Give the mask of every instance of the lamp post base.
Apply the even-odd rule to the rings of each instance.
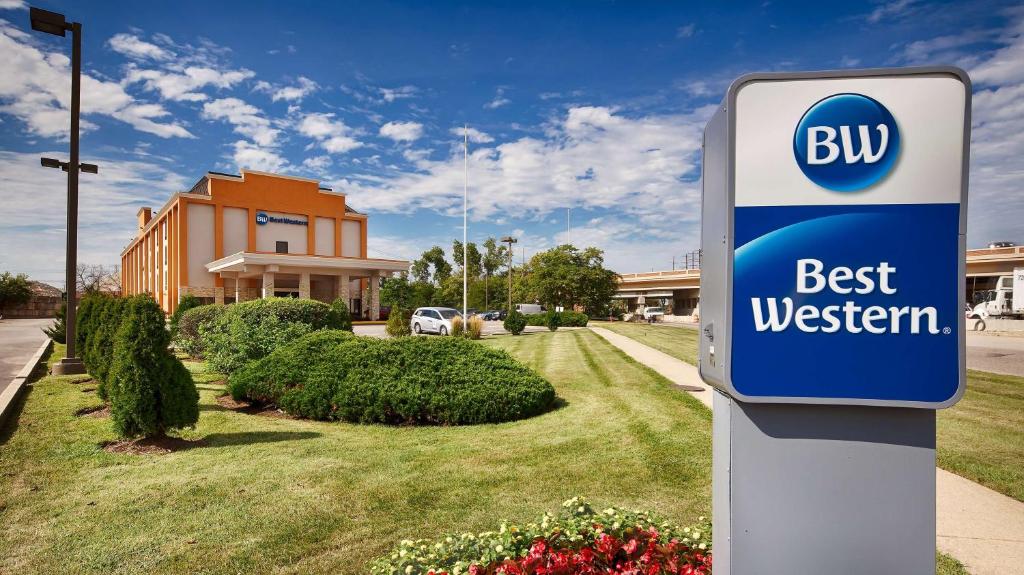
[[[80,358],[63,358],[52,366],[52,375],[69,375],[84,374],[87,372],[84,364]]]

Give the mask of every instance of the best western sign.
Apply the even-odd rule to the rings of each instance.
[[[859,404],[938,408],[957,402],[964,387],[964,264],[970,85],[964,72],[951,67],[810,74],[756,74],[738,79],[705,133],[700,374],[737,399],[749,402]]]
[[[265,225],[269,223],[278,223],[294,225],[308,226],[308,222],[305,220],[301,220],[280,216],[270,215],[264,212],[258,212],[256,215],[256,223],[259,225]]]

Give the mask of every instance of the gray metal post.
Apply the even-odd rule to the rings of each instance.
[[[81,57],[81,23],[74,22],[70,25],[72,33],[72,84],[71,107],[70,156],[68,166],[66,270],[66,356],[53,367],[54,374],[64,375],[85,373],[85,365],[76,355],[75,343],[76,329],[77,283],[76,279],[77,257],[78,185],[80,167],[79,140]]]

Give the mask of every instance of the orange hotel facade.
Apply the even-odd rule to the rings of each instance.
[[[151,294],[167,314],[174,311],[180,298],[189,293],[208,303],[232,303],[273,296],[311,298],[326,302],[342,298],[356,317],[379,319],[379,279],[409,269],[409,261],[367,258],[367,215],[347,206],[345,195],[320,186],[316,180],[244,170],[238,175],[208,172],[187,192],[175,193],[156,214],[147,206],[138,211],[138,234],[121,253],[122,292],[128,295],[143,293]]]

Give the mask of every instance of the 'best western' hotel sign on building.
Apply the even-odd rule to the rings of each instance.
[[[139,234],[122,252],[122,286],[125,294],[150,293],[169,314],[174,310],[180,297],[187,294],[220,303],[286,295],[330,301],[340,297],[348,302],[354,313],[376,319],[379,313],[378,277],[409,269],[406,261],[367,258],[367,216],[347,206],[345,195],[320,187],[318,181],[243,170],[240,176],[209,172],[188,192],[177,193],[154,215],[148,207],[139,211]]]

